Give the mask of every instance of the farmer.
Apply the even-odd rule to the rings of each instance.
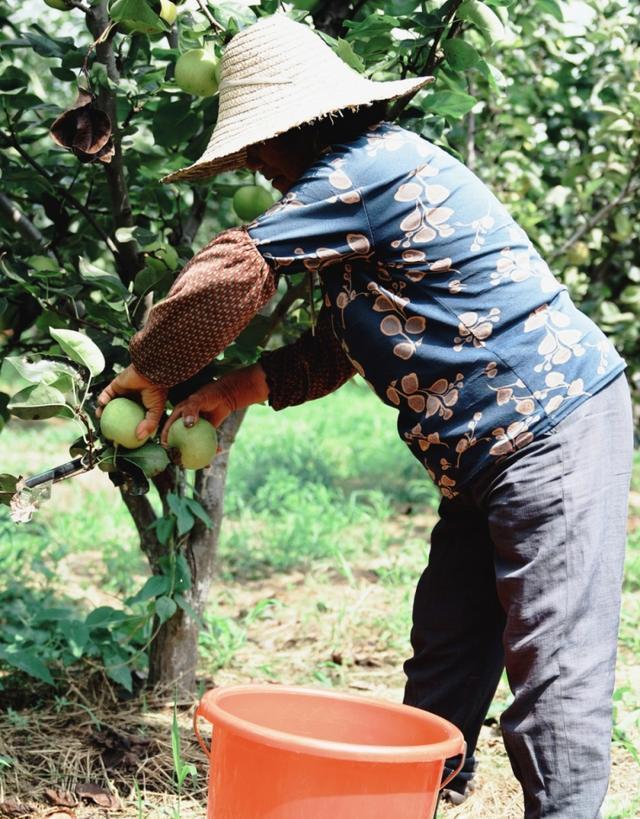
[[[414,656],[406,662],[406,703],[443,716],[463,730],[468,746],[468,760],[450,787],[463,798],[473,771],[478,734],[505,666],[513,697],[501,720],[504,743],[524,793],[526,818],[596,819],[605,795],[610,767],[611,710],[632,447],[630,400],[622,360],[599,329],[577,309],[519,226],[478,178],[449,154],[411,132],[384,121],[384,102],[416,91],[432,78],[373,83],[352,71],[307,27],[276,14],[245,29],[232,39],[222,59],[219,118],[207,150],[197,162],[163,180],[200,180],[241,166],[260,171],[284,197],[249,226],[223,231],[189,262],[130,345],[131,363],[98,397],[101,405],[117,395],[139,393],[148,411],[139,433],[153,431],[164,413],[168,388],[191,378],[228,346],[275,293],[278,280],[305,269],[318,277],[324,300],[315,327],[290,345],[263,353],[258,362],[205,385],[176,405],[163,433],[180,416],[188,426],[202,415],[218,426],[231,411],[266,401],[277,410],[327,395],[358,372],[385,403],[397,409],[399,435],[439,487],[442,497],[428,565],[416,588],[411,638]]]

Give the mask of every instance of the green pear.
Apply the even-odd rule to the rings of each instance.
[[[215,428],[205,418],[199,418],[195,425],[191,427],[185,427],[183,419],[180,418],[170,426],[167,440],[170,447],[179,449],[180,455],[180,464],[183,468],[194,469],[200,469],[209,465],[217,451],[217,436]]]
[[[251,222],[274,204],[273,196],[266,189],[259,186],[251,185],[239,187],[233,197],[233,207],[239,218],[245,222]]]
[[[127,398],[120,397],[111,400],[105,407],[100,418],[100,428],[104,438],[129,449],[137,449],[145,443],[149,436],[139,440],[135,434],[136,427],[145,418],[145,410],[141,405]]]

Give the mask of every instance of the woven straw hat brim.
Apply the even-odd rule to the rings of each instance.
[[[194,181],[207,179],[221,172],[235,170],[246,166],[246,150],[249,146],[277,136],[291,129],[314,121],[328,115],[347,109],[356,109],[379,101],[394,100],[415,92],[434,80],[433,76],[414,79],[384,82],[368,81],[368,87],[359,99],[355,99],[353,94],[341,104],[335,94],[336,102],[332,105],[319,110],[317,105],[308,105],[307,99],[301,99],[292,117],[292,111],[280,112],[277,100],[272,102],[272,113],[276,116],[280,113],[289,115],[289,121],[282,115],[279,128],[266,122],[260,133],[256,133],[249,143],[242,132],[229,133],[230,129],[222,134],[216,130],[205,153],[192,165],[169,174],[160,180],[164,183],[189,180]],[[219,149],[215,142],[221,143]],[[291,103],[287,99],[287,106]]]
[[[356,109],[379,101],[396,99],[415,92],[431,81],[432,76],[383,82],[369,80],[351,68],[308,26],[295,22],[281,13],[264,18],[238,33],[226,47],[221,63],[218,120],[206,150],[194,164],[164,176],[163,182],[206,179],[218,173],[246,166],[246,151],[249,146],[275,137],[293,128],[347,109]]]

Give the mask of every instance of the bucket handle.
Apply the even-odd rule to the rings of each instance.
[[[461,760],[459,764],[455,770],[440,784],[439,789],[442,790],[461,770],[465,763],[466,759],[467,745],[464,741],[462,745],[461,756]]]
[[[197,707],[194,713],[193,720],[193,728],[199,744],[208,759],[211,753],[211,749],[209,748],[199,732],[198,723],[198,718],[202,715],[200,711],[200,706]]]

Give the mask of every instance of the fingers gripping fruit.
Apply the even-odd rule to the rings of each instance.
[[[169,429],[167,441],[170,447],[179,449],[180,455],[180,465],[185,468],[194,469],[200,469],[209,465],[217,451],[217,436],[215,428],[203,418],[199,418],[197,422],[191,427],[186,427],[181,417]]]
[[[106,439],[130,449],[135,449],[142,446],[148,438],[138,439],[135,433],[137,426],[145,418],[145,411],[143,407],[128,398],[120,397],[112,400],[105,406],[100,419],[100,428],[103,435]]]

